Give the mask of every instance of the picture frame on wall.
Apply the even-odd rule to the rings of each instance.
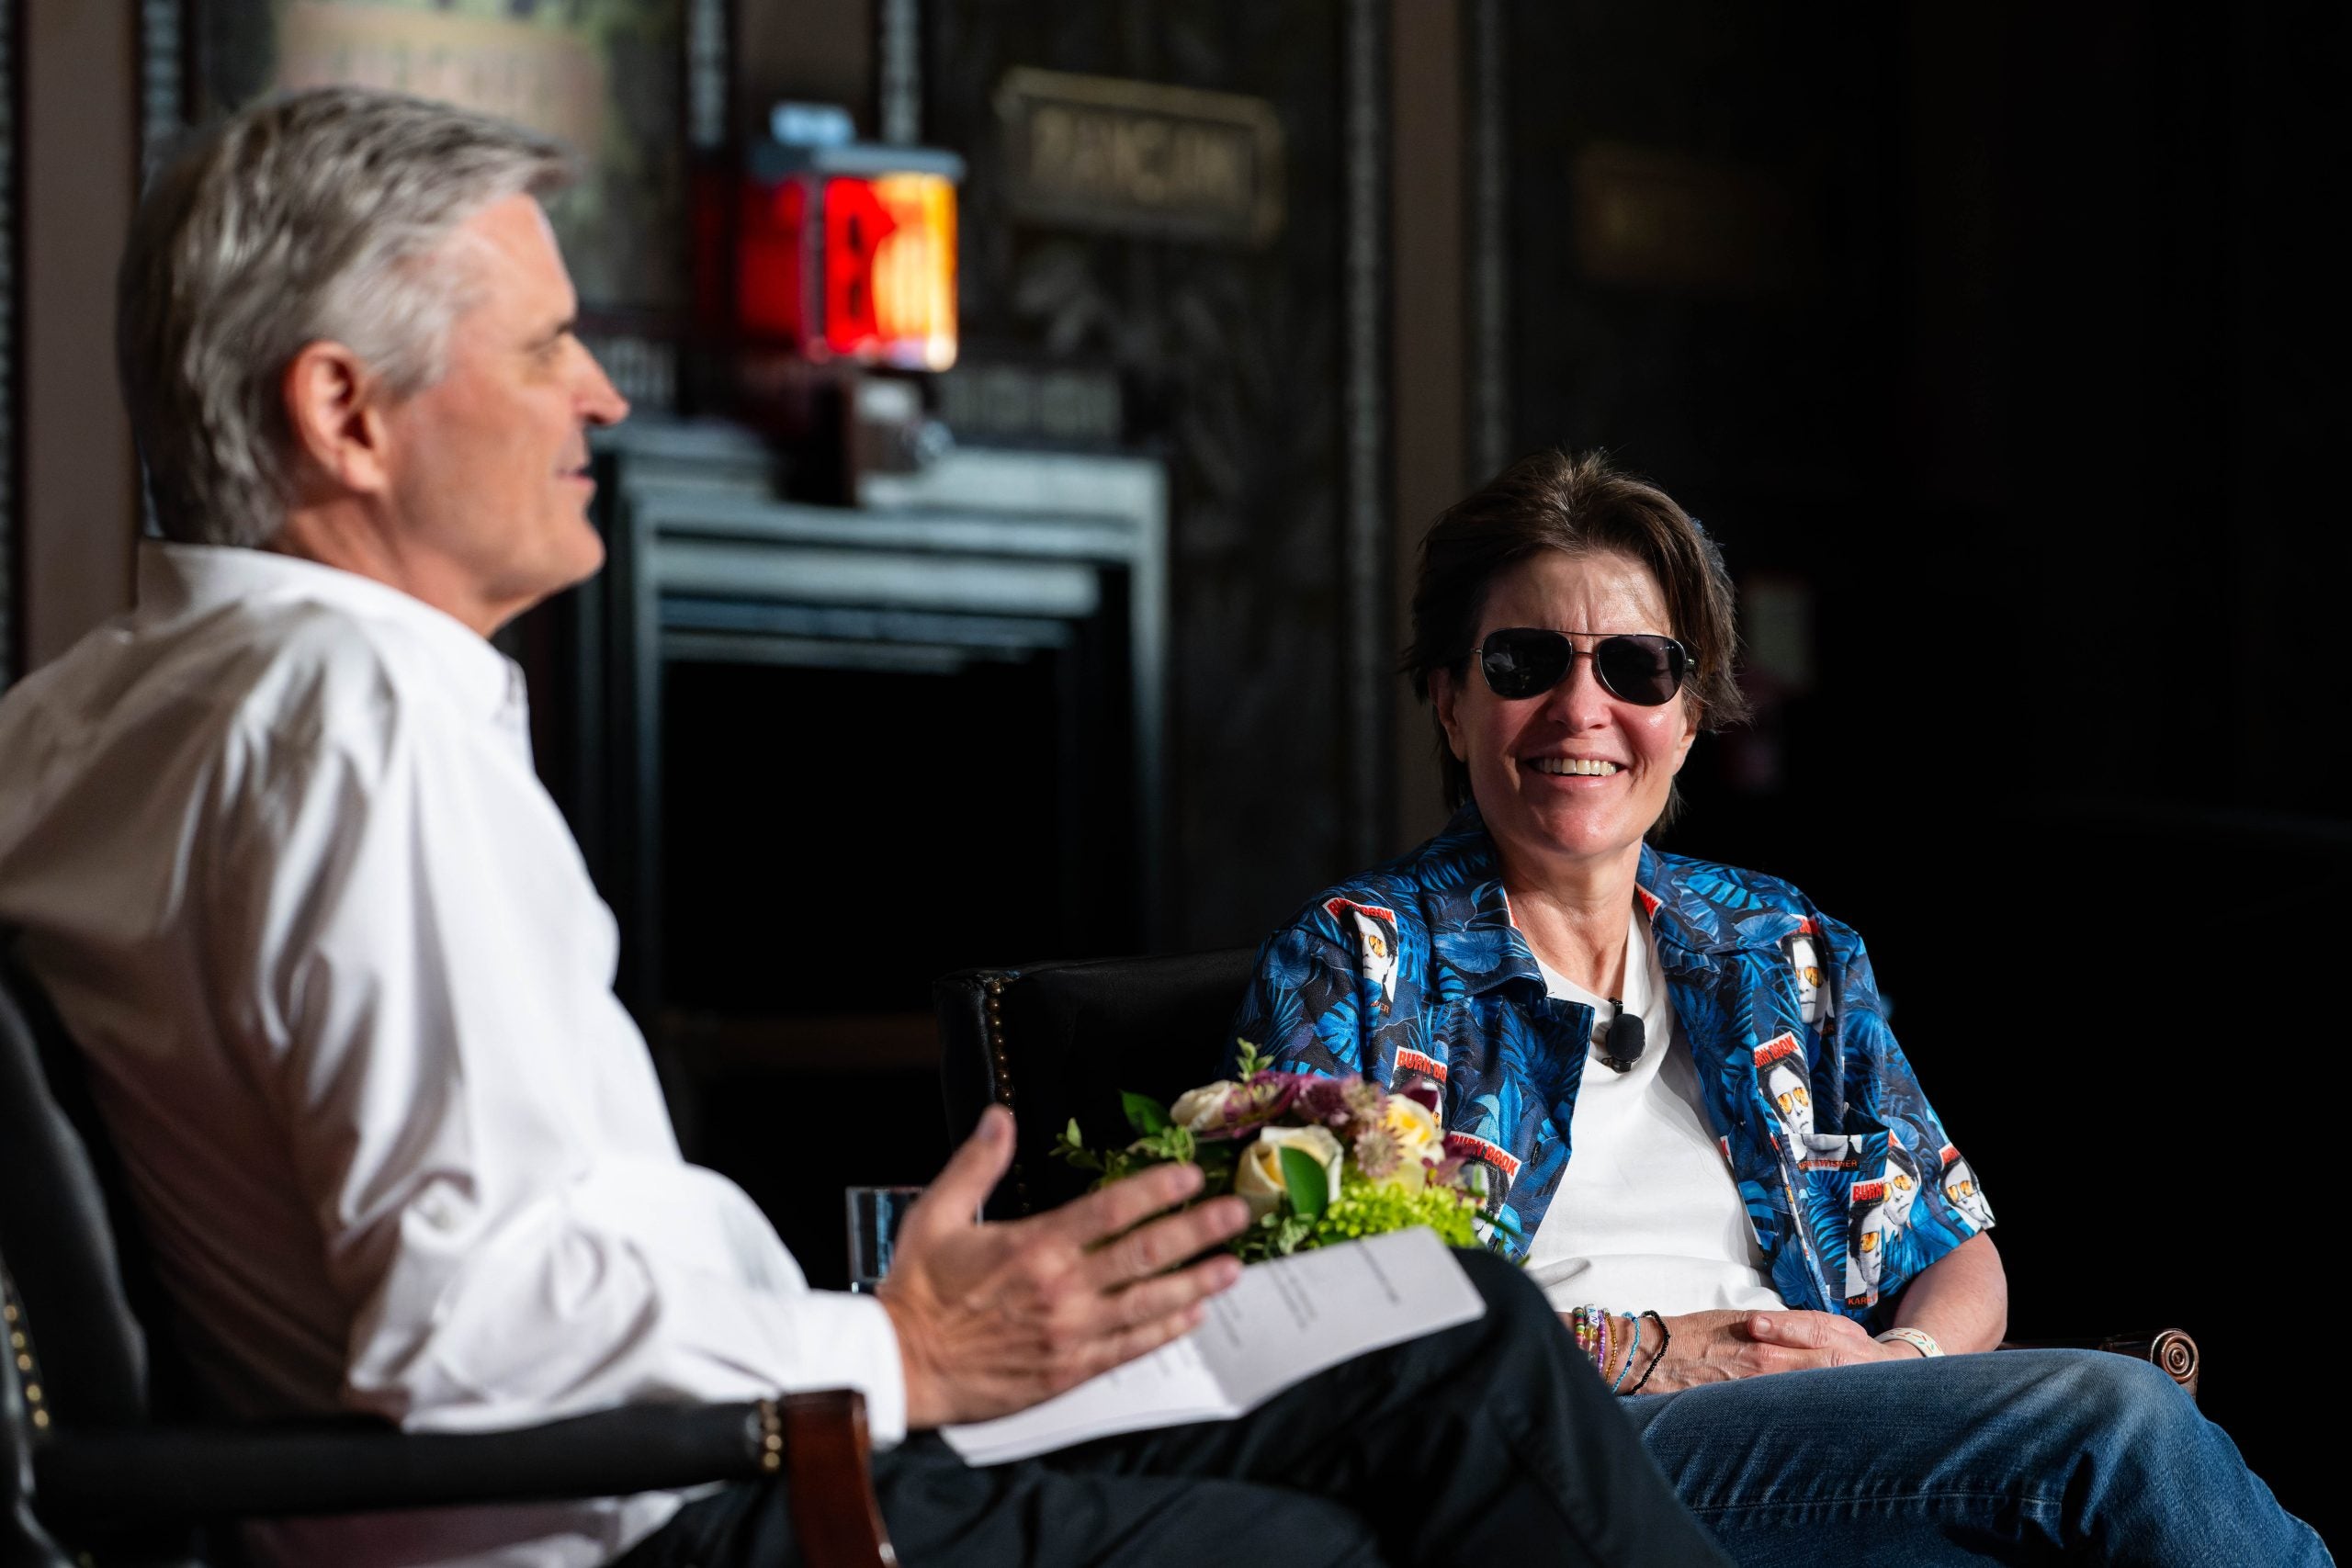
[[[182,128],[230,113],[268,94],[345,82],[438,98],[518,122],[561,141],[580,157],[580,177],[547,204],[582,304],[582,333],[630,400],[660,409],[675,403],[677,348],[690,318],[692,248],[688,180],[694,158],[725,138],[727,0],[145,0],[146,100],[151,153]]]
[[[21,473],[20,374],[22,264],[20,204],[22,130],[21,6],[10,5],[0,17],[0,691],[4,691],[21,671],[23,619],[19,489]]]

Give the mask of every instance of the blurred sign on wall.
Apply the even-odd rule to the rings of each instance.
[[[1109,369],[1062,365],[1037,366],[1001,363],[964,365],[938,378],[939,417],[960,437],[993,441],[1036,441],[1061,445],[1115,446],[1125,438],[1126,421],[1124,392],[1117,374]]]
[[[1022,67],[1007,71],[992,99],[1013,213],[1021,219],[1053,227],[1255,246],[1270,242],[1283,223],[1283,136],[1272,105],[1261,98],[1130,80],[1071,74]]]
[[[1766,170],[1663,149],[1604,142],[1588,146],[1576,156],[1571,168],[1573,246],[1579,270],[1591,281],[1659,291],[1731,298],[1754,298],[1788,291],[1801,285],[1811,270],[1811,236],[1799,201],[1787,181]]]

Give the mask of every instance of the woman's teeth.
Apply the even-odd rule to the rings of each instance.
[[[1616,774],[1620,770],[1619,764],[1597,759],[1547,757],[1530,760],[1535,771],[1550,774],[1567,775],[1606,776]]]

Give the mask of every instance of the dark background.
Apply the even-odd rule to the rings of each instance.
[[[2352,1526],[2308,1416],[2342,1400],[2326,1269],[2343,1042],[2330,910],[2352,869],[2345,703],[2330,633],[2346,560],[2334,463],[2344,417],[2341,257],[2324,240],[2344,190],[2342,17],[2258,6],[1763,7],[1721,0],[1472,0],[1455,8],[1456,96],[1432,118],[1398,89],[1395,125],[1453,124],[1451,145],[1390,144],[1396,159],[1459,159],[1459,208],[1391,214],[1392,260],[1449,223],[1433,291],[1396,294],[1391,333],[1460,331],[1447,442],[1391,425],[1399,451],[1455,451],[1459,468],[1404,488],[1450,500],[1523,450],[1600,446],[1660,481],[1711,526],[1744,589],[1757,725],[1696,750],[1669,848],[1784,874],[1866,935],[1905,1047],[1998,1210],[2017,1338],[2185,1325],[2205,1348],[2204,1403],[2290,1506],[2335,1537]],[[924,139],[964,152],[967,350],[1118,371],[1134,446],[1168,458],[1173,501],[1174,948],[1255,942],[1316,888],[1363,863],[1340,821],[1353,751],[1341,726],[1344,665],[1337,441],[1344,33],[1339,6],[933,0],[925,7]],[[1261,95],[1283,116],[1290,211],[1277,245],[1259,254],[1023,228],[1001,209],[985,106],[993,82],[1018,63]],[[1693,175],[1732,219],[1683,231],[1630,269],[1590,237],[1591,164],[1627,157]],[[709,1150],[766,1201],[821,1279],[832,1226],[773,1156],[766,1088],[715,1076]],[[819,1154],[845,1180],[922,1179],[942,1156],[919,1072],[867,1080],[864,1112]],[[1435,829],[1431,793],[1400,762],[1390,851]],[[974,929],[960,963],[1035,959]],[[1399,506],[1400,546],[1428,523]]]
[[[2343,1397],[2341,1371],[2292,1348],[2335,1315],[2317,1213],[2338,1178],[2341,985],[2331,919],[2352,866],[2345,703],[2332,613],[2343,585],[2341,269],[2315,231],[2343,191],[2342,15],[2105,6],[1796,12],[1686,0],[1630,7],[1575,1],[1509,7],[1512,446],[1602,446],[1661,480],[1719,536],[1736,575],[1810,604],[1810,690],[1757,672],[1758,729],[1696,751],[1670,848],[1783,874],[1866,935],[1906,1049],[1997,1208],[2017,1338],[2177,1322],[2206,1348],[2205,1404],[2290,1506],[2338,1539],[2352,1522],[2306,1423]],[[1796,214],[1765,284],[1651,289],[1578,276],[1570,204],[1537,193],[1599,141],[1668,148],[1746,170]]]
[[[1450,125],[1450,143],[1390,142],[1393,158],[1458,160],[1457,206],[1391,213],[1392,261],[1447,225],[1430,290],[1396,292],[1391,334],[1459,333],[1442,434],[1390,426],[1396,450],[1459,457],[1402,490],[1451,500],[1510,456],[1545,445],[1607,448],[1705,519],[1743,585],[1757,725],[1696,750],[1669,848],[1784,874],[1866,935],[1905,1047],[1998,1210],[2017,1338],[2185,1325],[2205,1348],[2204,1403],[2290,1506],[2339,1538],[2352,1524],[2308,1417],[2344,1398],[2326,1286],[2343,1043],[2330,911],[2352,868],[2345,701],[2331,637],[2345,561],[2335,458],[2344,419],[2342,263],[2325,234],[2345,189],[2342,16],[2262,6],[1763,7],[1724,0],[1470,0],[1452,11],[1459,78],[1434,116],[1398,87],[1390,137]],[[1129,445],[1170,462],[1174,590],[1172,948],[1251,942],[1363,859],[1342,823],[1358,750],[1343,728],[1345,664],[1338,452],[1345,32],[1339,6],[933,0],[925,6],[924,140],[964,152],[967,352],[1115,370],[1127,397]],[[1250,93],[1277,106],[1289,145],[1287,222],[1266,253],[1037,231],[1002,211],[986,106],[994,81],[1019,63]],[[819,1278],[838,1268],[832,1222],[773,1156],[775,1085],[712,1070],[707,1151],[766,1201]],[[1628,158],[1700,179],[1703,209],[1733,208],[1628,267],[1590,235],[1591,167]],[[943,1154],[921,1072],[865,1079],[862,1112],[816,1154],[842,1180],[922,1179]],[[1390,852],[1438,825],[1418,762],[1399,761]],[[976,926],[956,963],[1036,959]],[[1400,547],[1427,524],[1399,495]]]

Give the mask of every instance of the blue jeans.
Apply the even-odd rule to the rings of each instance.
[[[2078,1559],[2115,1564],[2244,1564],[2295,1568],[2332,1562],[2314,1531],[2282,1509],[2230,1441],[2165,1374],[2144,1361],[2093,1351],[2018,1350],[1765,1376],[1621,1402],[1649,1451],[1682,1499],[1745,1568],[1826,1563],[1926,1564]]]

